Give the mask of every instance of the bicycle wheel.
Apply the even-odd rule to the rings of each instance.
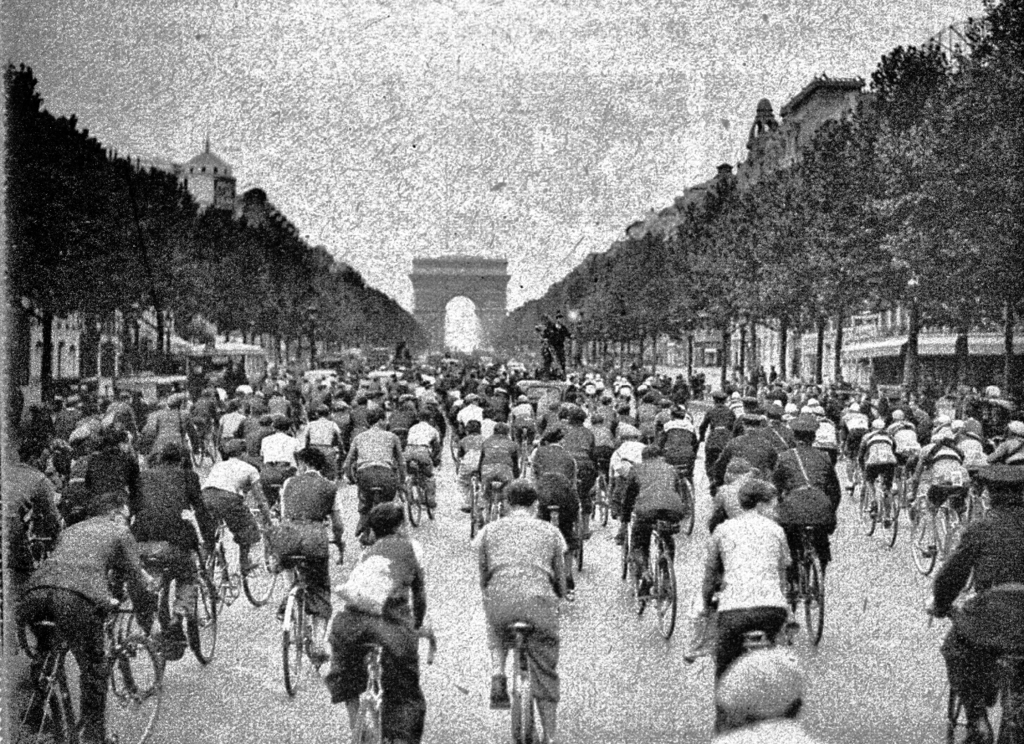
[[[601,526],[606,528],[609,518],[609,501],[607,476],[602,473],[599,477],[597,482],[596,507]]]
[[[967,722],[963,708],[962,700],[952,687],[949,692],[947,707],[947,719],[946,740],[947,744],[955,744],[957,741],[956,733],[958,728],[963,728]]]
[[[927,519],[922,508],[916,501],[909,506],[909,512],[911,525],[910,548],[918,572],[924,575],[930,575],[935,565],[938,551],[934,535],[934,519]]]
[[[69,681],[66,673],[65,660],[72,661],[72,655],[55,651],[50,653],[43,662],[34,689],[14,731],[14,744],[48,744],[52,742],[66,742],[77,744],[78,719],[71,698]]]
[[[677,587],[675,569],[672,561],[666,551],[659,551],[658,559],[655,574],[655,583],[653,592],[655,596],[659,628],[662,637],[667,640],[672,636],[676,622],[677,612]]]
[[[621,580],[625,581],[628,577],[629,559],[629,536],[627,530],[627,534],[621,545]]]
[[[231,584],[232,580],[221,536],[218,540],[212,553],[206,558],[205,565],[206,571],[216,591],[216,600],[220,605],[229,606],[234,600]]]
[[[962,524],[960,516],[956,509],[948,503],[940,508],[936,514],[936,520],[937,540],[939,556],[943,563],[957,547],[962,530]]]
[[[577,575],[582,571],[584,559],[584,541],[581,537],[577,537],[577,546],[575,552],[575,562]]]
[[[294,697],[299,688],[305,651],[306,637],[304,602],[301,590],[295,589],[289,594],[286,605],[284,625],[282,629],[282,659],[285,689],[289,697]]]
[[[208,664],[214,657],[217,639],[217,604],[215,590],[207,577],[201,575],[197,585],[196,603],[193,617],[188,618],[186,622],[186,633],[189,646],[198,661],[203,665]]]
[[[127,637],[119,637],[115,643],[110,661],[106,710],[106,730],[108,736],[114,737],[122,744],[143,744],[153,731],[161,706],[164,663],[153,642],[139,631]]]
[[[817,646],[822,638],[825,609],[825,589],[819,556],[816,551],[810,550],[805,557],[802,568],[805,572],[804,594],[803,598],[808,639],[813,645]]]
[[[403,498],[405,502],[409,521],[411,526],[416,527],[419,525],[422,513],[422,495],[420,487],[416,481],[410,478],[407,483],[407,488]]]
[[[369,693],[363,692],[360,697],[355,729],[352,740],[354,744],[382,744],[383,740],[382,736],[381,713],[379,705]]]
[[[532,680],[529,671],[517,670],[511,697],[511,718],[513,743],[518,744],[535,744],[535,729],[534,702],[532,690]]]
[[[681,522],[681,526],[682,532],[689,536],[692,535],[695,524],[695,501],[693,492],[689,483],[686,479],[680,478],[681,486],[681,490],[680,494],[683,504],[685,515]]]
[[[474,475],[470,483],[471,499],[470,497],[470,535],[471,539],[475,538],[479,527],[478,520],[478,511],[480,507],[480,488],[479,481]]]
[[[870,537],[874,532],[877,522],[878,511],[874,488],[868,484],[861,484],[861,490],[859,504],[859,514],[862,525],[862,529],[865,535]]]
[[[250,547],[250,554],[253,558],[251,568],[242,578],[244,592],[249,602],[256,607],[265,606],[272,596],[278,579],[279,574],[276,570],[276,560],[267,543],[265,534],[261,534],[260,540]]]
[[[883,495],[880,501],[880,513],[884,539],[888,547],[892,548],[895,544],[898,536],[899,524],[899,514],[900,510],[898,498],[893,494],[885,495],[883,490]],[[876,485],[875,493],[879,493],[879,486],[884,490],[884,485]]]

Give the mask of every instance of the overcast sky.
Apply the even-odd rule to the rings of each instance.
[[[767,96],[777,110],[816,74],[868,77],[882,54],[899,44],[921,43],[946,25],[980,13],[980,0],[717,0],[443,0],[327,0],[287,3],[270,0],[2,0],[5,58],[34,67],[46,108],[58,115],[75,114],[92,135],[119,153],[185,161],[201,149],[204,138],[234,167],[240,192],[258,185],[312,243],[321,243],[411,310],[411,257],[458,253],[504,256],[510,261],[509,308],[538,297],[591,251],[603,251],[648,209],[665,207],[683,188],[711,177],[717,163],[740,161],[757,100]]]

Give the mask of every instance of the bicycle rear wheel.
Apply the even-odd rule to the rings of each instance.
[[[880,513],[884,539],[888,547],[892,548],[895,544],[898,536],[900,507],[898,497],[894,494],[890,493],[886,496],[884,492],[881,498],[879,511]],[[879,493],[878,487],[874,490]]]
[[[480,485],[478,480],[475,476],[471,478],[470,487],[471,492],[470,507],[470,535],[471,539],[475,538],[479,527],[478,518],[478,511],[480,507],[481,496],[480,491]]]
[[[677,585],[674,565],[666,551],[660,551],[655,572],[653,592],[655,596],[659,627],[662,637],[668,640],[673,634],[677,616]]]
[[[236,589],[233,585],[233,579],[228,565],[222,535],[218,539],[213,551],[206,559],[206,570],[216,590],[216,598],[218,603],[229,607],[236,597]]]
[[[110,663],[106,712],[106,728],[108,736],[115,737],[120,744],[143,744],[152,733],[161,707],[164,662],[151,640],[139,631],[129,636],[118,638]]]
[[[822,571],[819,557],[816,551],[811,550],[805,558],[805,582],[803,598],[808,639],[812,645],[818,646],[822,637],[825,608],[825,590]]]
[[[517,670],[515,681],[511,697],[511,722],[513,742],[517,744],[535,744],[536,726],[534,711],[534,701],[532,687],[532,680],[529,671]]]
[[[205,666],[213,659],[216,650],[217,632],[217,604],[213,587],[206,576],[200,576],[197,587],[196,603],[193,617],[189,618],[186,623],[187,640],[190,648],[198,661]]]
[[[935,566],[938,551],[934,533],[934,519],[928,519],[923,512],[924,508],[915,501],[909,508],[911,526],[910,547],[917,570],[923,575],[929,575]]]
[[[379,706],[368,693],[364,692],[360,697],[355,729],[352,740],[354,744],[382,744],[383,740],[382,736],[381,713]]]
[[[951,687],[949,694],[947,705],[947,719],[946,740],[947,744],[955,744],[957,741],[957,730],[965,728],[966,718],[963,707],[962,701],[958,694]]]
[[[407,488],[403,498],[405,502],[410,525],[416,527],[419,525],[422,513],[422,496],[420,488],[414,479],[410,479],[407,484]]]
[[[306,637],[304,601],[301,591],[295,590],[288,595],[285,611],[285,617],[282,633],[282,659],[285,689],[289,697],[294,697],[299,688],[305,651]]]
[[[957,547],[962,530],[962,524],[960,515],[954,507],[948,503],[939,509],[936,515],[937,539],[941,559],[943,563]]]
[[[65,742],[77,744],[78,719],[71,698],[71,686],[64,668],[65,659],[72,662],[72,655],[52,652],[42,664],[40,676],[14,731],[14,744],[49,744],[53,742]]]
[[[276,570],[276,559],[270,550],[264,532],[258,542],[250,547],[250,554],[253,558],[252,567],[242,578],[243,589],[248,600],[254,607],[261,607],[267,604],[273,594],[279,574]]]
[[[692,535],[695,524],[695,501],[693,492],[688,481],[682,478],[680,480],[682,484],[680,495],[683,502],[684,510],[684,517],[681,522],[681,531],[687,535]]]
[[[861,484],[859,506],[859,515],[863,531],[865,535],[870,537],[874,532],[876,526],[878,513],[877,504],[874,489],[865,484]]]
[[[621,548],[621,580],[625,581],[628,577],[629,561],[629,535],[627,529],[627,534],[622,543]]]
[[[597,517],[599,518],[602,527],[607,526],[609,518],[609,500],[607,476],[603,473],[599,475],[597,482],[597,491],[595,500]]]

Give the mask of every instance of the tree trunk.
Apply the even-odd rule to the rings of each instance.
[[[969,325],[965,322],[961,321],[957,326],[957,332],[954,349],[954,355],[956,363],[956,380],[958,386],[965,386],[968,382],[969,346],[968,341]]]
[[[731,333],[727,324],[721,331],[721,353],[720,366],[721,370],[720,384],[722,389],[725,390],[727,386],[731,340]]]
[[[788,376],[788,327],[789,325],[787,317],[780,319],[780,326],[779,337],[780,341],[779,372],[782,379],[785,380]]]
[[[757,379],[761,366],[757,351],[757,329],[755,320],[751,319],[749,323],[749,342],[750,346],[749,353],[750,376]]]
[[[906,393],[917,393],[919,385],[919,374],[918,341],[920,327],[919,307],[917,301],[913,300],[910,305],[909,312],[908,335],[905,350],[903,385]]]
[[[41,318],[42,344],[42,351],[40,375],[41,400],[48,403],[52,401],[53,397],[53,314],[49,311],[43,311]]]
[[[657,352],[657,335],[653,333],[651,339],[652,371],[652,375],[655,376],[657,375],[657,367],[658,363]]]
[[[835,382],[843,379],[842,368],[842,350],[844,341],[843,330],[843,316],[841,312],[835,319],[836,324],[835,341],[834,371],[833,378]]]
[[[1013,374],[1014,366],[1014,356],[1013,352],[1014,340],[1015,313],[1013,308],[1008,301],[1005,306],[1004,329],[1004,354],[1003,387],[1004,396],[1009,398],[1014,391],[1010,388],[1014,379]]]
[[[693,377],[694,357],[694,343],[693,334],[689,333],[687,340],[687,383]]]
[[[739,360],[738,366],[740,370],[741,382],[741,386],[745,388],[746,384],[747,376],[747,327],[746,323],[740,323]],[[740,394],[745,394],[742,390]]]
[[[165,346],[165,320],[164,313],[158,308],[154,308],[156,323],[156,342],[155,347],[159,354],[163,355],[166,351],[166,346],[169,346],[169,339]]]
[[[824,339],[826,327],[826,320],[824,316],[817,319],[817,336],[816,353],[814,377],[815,383],[819,385],[823,383],[823,371]]]

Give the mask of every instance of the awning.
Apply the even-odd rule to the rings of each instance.
[[[906,341],[905,335],[875,340],[854,342],[844,345],[843,352],[844,358],[855,360],[899,356]],[[946,356],[951,357],[955,355],[956,334],[944,334],[922,333],[918,339],[918,356]],[[970,356],[1001,356],[1004,352],[1004,339],[1002,333],[971,333],[968,338],[968,352]],[[1022,346],[1015,335],[1014,344],[1014,354],[1022,354]]]

